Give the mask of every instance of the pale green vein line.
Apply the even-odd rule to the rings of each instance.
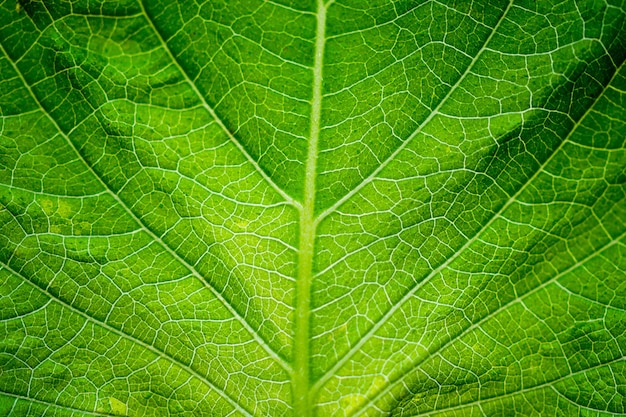
[[[437,355],[458,340],[475,330],[513,305],[520,303],[525,299],[554,283],[560,287],[562,287],[558,282],[559,279],[579,268],[584,266],[587,262],[613,246],[620,243],[621,239],[626,238],[626,233],[625,233],[610,241],[587,256],[551,278],[541,283],[531,290],[511,300],[485,316],[445,342],[411,365],[410,368],[405,370],[399,378],[391,382],[370,400],[363,405],[361,410],[351,417],[357,417],[365,411],[367,406],[373,404],[393,389],[399,383],[407,377],[412,376],[411,372],[431,358]],[[610,309],[611,306],[602,305],[606,309]]]
[[[545,388],[552,388],[553,385],[566,379],[572,377],[597,369],[609,366],[613,364],[626,360],[626,356],[622,356],[603,363],[600,363],[592,367],[564,375],[555,379],[546,382],[541,384],[506,393],[506,394],[499,396],[471,402],[428,412],[414,415],[412,417],[425,416],[431,416],[446,411],[457,410],[480,405],[483,403],[492,402],[505,398],[523,394]],[[623,414],[615,414],[618,415],[625,415]]]
[[[120,337],[140,346],[154,354],[158,357],[168,361],[184,370],[189,374],[196,378],[208,387],[217,393],[236,409],[249,417],[253,417],[252,413],[245,409],[234,399],[230,397],[227,393],[200,374],[191,367],[177,360],[161,350],[116,328],[93,317],[63,300],[55,296],[47,290],[36,284],[21,273],[15,270],[0,260],[0,266],[9,271],[16,276],[21,278],[45,295],[67,309],[80,316],[87,321],[104,329]]]
[[[48,301],[39,307],[24,313],[18,314],[5,318],[0,318],[0,323],[5,323],[12,322],[18,320],[22,321],[26,318],[36,314],[46,309],[52,301],[53,300],[48,300]]]
[[[314,248],[316,232],[316,225],[314,216],[316,188],[316,170],[321,119],[323,76],[323,64],[325,41],[326,11],[329,5],[324,5],[322,0],[317,1],[317,21],[315,51],[313,74],[313,87],[311,107],[310,130],[306,166],[303,205],[300,211],[300,227],[298,261],[298,272],[296,286],[296,306],[294,350],[294,373],[292,377],[295,415],[301,417],[312,417],[312,403],[310,393],[310,297],[313,266]]]
[[[369,175],[355,187],[329,207],[319,214],[316,220],[317,225],[326,217],[359,192],[363,188],[370,183],[386,167],[401,153],[433,118],[438,115],[441,109],[474,67],[480,58],[493,37],[497,32],[500,26],[504,21],[514,1],[510,0],[498,21],[478,52],[469,64],[464,72],[451,87],[446,95],[441,99],[436,107],[432,110],[428,116],[406,140],[386,159]]]
[[[287,59],[272,51],[265,46],[261,42],[254,40],[254,39],[234,30],[232,26],[222,23],[217,20],[211,20],[212,23],[219,27],[222,27],[231,32],[235,38],[240,38],[252,44],[260,49],[265,53],[281,61],[298,67],[305,70],[309,70],[310,66],[305,65],[292,60]],[[287,94],[272,88],[270,86],[248,80],[244,80],[243,83],[249,83],[272,92],[283,97],[300,102],[308,102],[307,100],[287,95]]]
[[[626,415],[625,413],[614,413],[606,410],[596,409],[592,407],[582,405],[577,403],[571,399],[565,396],[564,394],[557,390],[557,388],[550,384],[549,388],[560,398],[571,404],[581,410],[585,410],[596,414],[596,416],[598,412],[602,412],[602,417],[615,416],[622,416],[622,417]],[[626,360],[626,358],[621,358]]]
[[[105,190],[97,193],[92,194],[76,195],[70,195],[56,194],[39,191],[36,191],[22,187],[9,184],[0,184],[0,188],[5,188],[11,190],[29,193],[30,194],[43,196],[53,198],[73,200],[82,200],[100,197],[107,194]],[[36,111],[41,113],[41,109],[37,109]]]
[[[592,298],[583,294],[573,291],[569,288],[562,284],[558,282],[554,283],[563,291],[567,293],[570,296],[576,299],[583,300],[590,303],[598,306],[605,309],[610,310],[616,311],[622,313],[626,313],[626,308],[622,307],[615,306],[610,304],[606,304],[598,300]],[[591,271],[586,271],[591,274]]]
[[[215,121],[220,128],[248,161],[269,185],[287,202],[298,208],[302,205],[295,200],[279,187],[252,157],[241,143],[227,127],[209,103],[174,55],[169,46],[154,23],[151,17],[145,8],[144,4],[144,0],[137,0],[140,6],[148,24],[155,34],[162,45],[164,50],[182,75],[186,82],[201,101],[203,106]]]
[[[73,408],[67,406],[36,399],[17,394],[11,393],[4,391],[0,391],[0,395],[3,395],[14,398],[17,400],[21,400],[25,401],[29,403],[35,403],[47,407],[52,407],[56,408],[60,410],[68,411],[74,413],[78,413],[102,417],[120,417],[113,414],[108,414],[100,412]]]
[[[277,1],[271,0],[265,0],[265,2],[273,5],[280,8],[294,12],[308,15],[312,15],[315,13],[314,12],[303,10],[297,9],[288,5],[283,4]]]
[[[384,314],[368,332],[363,335],[353,347],[336,362],[334,366],[321,377],[315,384],[313,388],[315,393],[370,339],[387,321],[396,311],[400,310],[405,303],[409,301],[414,294],[422,288],[435,276],[451,264],[467,249],[478,240],[484,231],[488,230],[495,221],[500,218],[507,208],[511,206],[526,189],[526,187],[536,179],[545,169],[555,156],[564,146],[569,140],[578,127],[592,110],[594,106],[592,104],[574,125],[567,136],[563,139],[559,145],[550,155],[536,171],[532,176],[527,179],[524,183],[489,220],[486,224],[482,227],[462,246],[453,254],[431,272],[420,282],[412,288],[392,307]],[[612,78],[605,87],[605,91],[619,72],[619,68],[617,68]],[[603,95],[599,95],[596,99],[597,100]]]
[[[233,315],[260,346],[287,372],[291,372],[291,367],[260,335],[245,319],[241,314],[239,314],[217,289],[210,285],[206,279],[198,272],[196,268],[185,260],[167,244],[163,240],[163,239],[151,230],[108,185],[95,171],[92,166],[88,163],[72,141],[61,128],[56,121],[47,111],[39,100],[21,72],[11,59],[7,59],[19,77],[32,98],[37,104],[47,118],[66,141],[90,172],[94,176],[107,192],[150,237],[155,241],[169,254],[179,262],[215,296],[229,312]],[[0,50],[4,55],[9,57],[4,48],[0,43]]]

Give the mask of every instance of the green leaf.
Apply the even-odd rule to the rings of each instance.
[[[142,0],[1,0],[0,5],[0,416],[363,416],[626,416],[626,4],[619,0],[512,1],[323,0]]]

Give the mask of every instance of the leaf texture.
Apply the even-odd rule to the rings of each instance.
[[[615,0],[514,1],[314,0],[153,0],[4,0],[0,2],[0,416],[371,416],[626,416],[626,3]]]

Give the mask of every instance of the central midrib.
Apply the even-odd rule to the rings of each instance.
[[[323,60],[325,40],[326,12],[327,7],[322,0],[317,0],[317,20],[311,108],[310,129],[308,148],[305,172],[305,182],[303,198],[299,222],[300,226],[296,296],[294,358],[294,367],[292,376],[294,409],[295,415],[299,417],[312,417],[312,407],[310,395],[310,349],[309,345],[310,337],[310,296],[316,228],[315,215],[316,169],[321,119]]]

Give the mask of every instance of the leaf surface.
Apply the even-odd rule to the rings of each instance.
[[[0,415],[21,416],[611,416],[626,415],[626,4],[618,1],[303,1],[41,1],[3,0],[0,5]]]

